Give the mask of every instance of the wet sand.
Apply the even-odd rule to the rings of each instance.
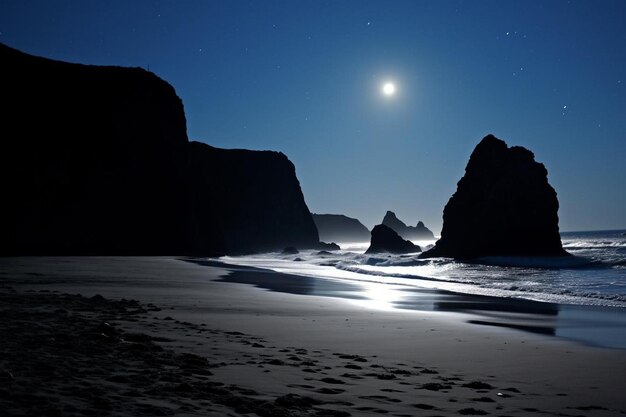
[[[382,307],[415,311],[462,313],[464,322],[474,324],[507,328],[560,337],[594,346],[626,349],[626,309],[599,306],[567,305],[529,300],[457,293],[443,290],[423,288],[417,289],[413,286],[383,284],[340,280],[310,276],[300,276],[283,273],[276,275],[274,271],[235,265],[227,265],[213,260],[189,259],[186,261],[207,266],[227,267],[231,270],[229,274],[222,277],[221,281],[253,285],[266,290],[291,294],[310,295],[340,298],[361,301],[366,305],[376,308]],[[375,293],[379,290],[383,292],[382,297]]]
[[[343,286],[339,292],[355,296],[347,300],[329,296],[293,294],[255,288],[261,280],[271,286],[300,279],[253,269],[196,264],[168,257],[141,258],[85,257],[77,258],[0,258],[0,347],[3,355],[0,361],[0,408],[10,415],[211,415],[307,416],[416,415],[515,415],[612,416],[625,414],[626,350],[593,347],[537,332],[522,331],[500,326],[479,326],[466,322],[477,316],[461,311],[375,310],[359,304],[359,293]],[[228,281],[228,276],[247,277],[248,285]],[[324,287],[328,295],[339,289]]]

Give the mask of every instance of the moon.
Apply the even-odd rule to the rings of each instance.
[[[396,87],[394,83],[390,82],[387,82],[383,84],[382,89],[383,94],[387,96],[391,96],[395,94],[396,91]]]

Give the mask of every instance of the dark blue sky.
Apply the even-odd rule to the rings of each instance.
[[[35,55],[82,63],[146,67],[172,84],[185,104],[189,138],[228,148],[272,149],[284,152],[294,162],[309,209],[319,213],[341,213],[361,219],[369,227],[381,221],[386,210],[393,210],[409,224],[422,220],[438,234],[444,205],[454,191],[473,147],[488,133],[535,151],[536,159],[545,164],[560,201],[561,230],[626,228],[626,1],[261,1],[0,1],[0,42]],[[383,97],[379,88],[385,80],[394,80],[398,90],[394,97]]]

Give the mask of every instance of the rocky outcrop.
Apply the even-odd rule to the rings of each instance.
[[[378,253],[387,253],[402,254],[422,251],[420,247],[407,240],[402,239],[394,230],[383,224],[379,224],[372,229],[370,246],[365,253],[367,254]]]
[[[321,241],[318,244],[312,248],[315,249],[325,251],[336,251],[341,249],[339,245],[333,242],[328,243]]]
[[[314,247],[318,241],[316,228],[303,198],[293,165],[284,155],[273,152],[229,151],[188,142],[183,104],[172,87],[154,74],[139,68],[104,67],[66,63],[28,55],[0,44],[0,82],[3,100],[2,147],[0,154],[0,182],[3,204],[0,220],[0,255],[68,254],[218,254],[280,249],[290,245]]]
[[[290,255],[299,254],[299,253],[298,249],[292,246],[291,246],[284,248],[281,252],[281,254],[286,255]]]
[[[457,189],[445,207],[443,215],[443,229],[435,247],[422,254],[422,257],[437,257],[472,258],[484,256],[561,256],[568,254],[562,248],[558,224],[558,202],[556,192],[547,181],[547,171],[543,164],[536,162],[532,152],[522,147],[508,147],[506,143],[488,134],[475,148],[466,167],[465,174],[458,183]]]
[[[390,211],[387,211],[383,219],[382,223],[392,229],[402,237],[411,240],[421,240],[434,239],[433,233],[426,227],[422,221],[418,221],[417,226],[407,226],[405,223],[398,219],[394,212]]]
[[[215,248],[205,248],[213,252],[240,253],[277,250],[290,246],[302,249],[317,247],[318,233],[303,196],[293,165],[283,153],[268,151],[230,150],[216,148],[200,142],[190,142],[189,147],[193,217],[197,220],[193,227],[196,246],[206,244],[207,236],[216,235],[221,237]]]
[[[312,214],[315,223],[318,231],[320,240],[331,242],[362,242],[369,241],[371,237],[370,232],[358,219],[348,217],[344,215],[330,214]]]

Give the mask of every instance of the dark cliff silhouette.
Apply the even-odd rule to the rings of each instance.
[[[371,236],[370,231],[357,219],[348,217],[344,215],[330,214],[312,214],[315,223],[318,231],[320,240],[330,242],[360,242],[369,241]]]
[[[284,155],[270,152],[228,151],[188,142],[183,104],[171,85],[149,72],[139,68],[109,67],[73,64],[32,56],[0,44],[0,79],[3,100],[2,147],[0,154],[0,181],[3,195],[2,214],[0,218],[0,254],[215,254],[277,249],[293,244],[314,247],[318,241],[316,228],[304,200],[292,165]]]
[[[186,122],[182,103],[171,86],[151,73],[137,68],[103,67],[65,63],[27,55],[0,44],[0,80],[3,99],[2,147],[0,167],[3,201],[1,253],[34,254],[123,253],[138,252],[149,253],[180,252],[184,249],[185,192],[183,187],[187,156]]]
[[[216,228],[222,239],[223,250],[228,253],[275,250],[290,246],[301,248],[317,247],[317,230],[306,204],[295,171],[295,167],[283,153],[269,151],[229,150],[216,148],[199,142],[190,142],[189,153],[191,165],[191,180],[194,200],[192,206],[196,212],[196,241],[199,246]]]
[[[370,246],[365,253],[367,254],[376,253],[389,253],[400,254],[416,252],[420,252],[421,248],[408,240],[405,240],[397,234],[394,230],[387,226],[382,224],[378,224],[372,229]]]
[[[522,147],[510,147],[503,141],[488,134],[476,147],[472,153],[463,176],[459,182],[456,191],[445,206],[441,236],[434,247],[420,256],[425,257],[437,257],[472,258],[484,256],[557,256],[568,255],[561,246],[558,223],[558,202],[556,192],[547,181],[547,171],[543,164],[536,162],[532,152]]]
[[[394,212],[390,211],[387,211],[383,219],[382,223],[392,229],[402,237],[411,240],[434,239],[433,233],[425,226],[423,222],[419,221],[416,226],[407,226],[405,223],[398,219]]]

